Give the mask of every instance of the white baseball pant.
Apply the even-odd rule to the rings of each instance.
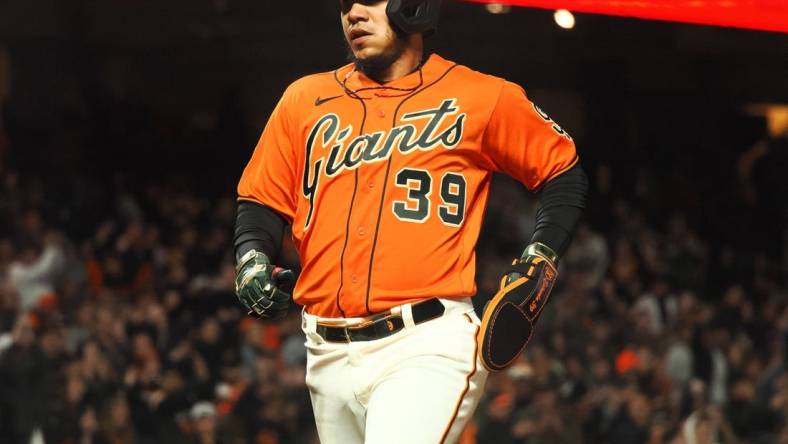
[[[488,373],[478,360],[476,336],[480,325],[469,298],[459,299],[440,299],[446,310],[441,317],[414,326],[409,304],[400,306],[405,328],[390,336],[381,339],[346,343],[328,342],[316,333],[316,324],[320,322],[355,324],[361,322],[363,318],[341,320],[321,318],[304,313],[302,326],[306,335],[307,361],[306,383],[309,389],[321,444],[422,444],[455,443],[474,411],[481,396]]]

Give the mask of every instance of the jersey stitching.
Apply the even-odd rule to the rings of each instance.
[[[336,305],[342,317],[346,317],[346,315],[340,304],[340,294],[344,284],[344,256],[348,242],[350,224],[354,202],[357,190],[358,180],[358,168],[354,172],[354,190],[351,197],[351,204],[348,213],[346,224],[345,237],[340,258],[340,283],[336,295]]]
[[[502,81],[498,93],[495,104],[492,109],[483,128],[480,140],[481,140],[481,146],[480,151],[484,158],[485,158],[498,170],[499,170],[498,166],[495,161],[484,152],[485,147],[484,142],[486,135],[487,130],[489,126],[490,121],[495,113],[501,98],[503,90],[505,86],[505,81]]]
[[[260,205],[265,205],[263,202],[258,199],[254,197],[248,196],[239,196],[238,198],[237,196],[237,201],[247,201],[259,204]]]
[[[573,159],[567,166],[560,170],[554,173],[542,181],[540,185],[532,190],[531,191],[536,193],[540,191],[548,182],[566,172],[573,168],[573,167],[579,163],[579,156],[576,152]]]
[[[483,204],[483,208],[480,210],[482,215],[486,214],[486,209],[489,202],[488,193],[489,195],[489,187],[486,193],[481,193],[485,188],[490,186],[491,174],[488,170],[483,179],[480,180],[474,194],[474,199],[478,198],[479,195],[484,194]],[[471,245],[470,240],[467,236],[461,236],[463,237],[462,241],[463,247],[467,249],[468,245],[470,245],[471,256],[474,266],[474,272],[474,277],[477,269],[476,264],[476,246],[479,242],[480,234],[477,234],[475,241]],[[475,285],[475,281],[473,278],[470,283],[472,289]],[[462,278],[462,273],[459,273],[461,285],[464,282]],[[484,223],[484,219],[482,217],[482,224]],[[465,217],[468,217],[467,213]]]
[[[424,81],[423,72],[420,66],[418,70],[419,76],[419,84],[411,88],[401,88],[388,86],[384,85],[368,87],[363,87],[356,90],[353,90],[347,87],[346,83],[347,81],[347,75],[343,82],[339,80],[338,75],[339,70],[334,70],[333,75],[334,79],[343,90],[345,94],[352,98],[363,100],[369,100],[373,97],[361,97],[358,93],[363,91],[382,90],[399,91],[403,94],[395,94],[388,97],[398,97],[409,96],[419,89],[423,85]]]
[[[344,88],[356,95],[360,92],[365,91],[382,90],[386,90],[402,92],[399,94],[393,95],[389,97],[398,97],[407,96],[413,93],[419,89],[423,84],[423,73],[421,69],[419,69],[420,80],[419,84],[412,88],[403,88],[391,87],[383,85],[379,86],[367,87],[360,88],[356,90],[352,90],[343,84]]]
[[[371,287],[372,269],[377,242],[379,229],[384,205],[388,178],[390,172],[391,162],[395,154],[393,151],[387,162],[386,172],[384,178],[379,208],[370,256],[367,281],[367,289],[365,299],[365,306],[368,314],[371,314],[369,303],[369,299]],[[404,103],[409,99],[415,96],[419,93],[436,84],[442,80],[458,65],[454,64],[448,68],[441,76],[432,83],[427,85],[420,89],[415,91],[400,101],[394,113],[392,123],[392,127],[396,125],[398,112]]]
[[[348,242],[349,236],[350,224],[354,202],[358,186],[358,169],[355,169],[354,174],[354,189],[351,197],[351,201],[346,223],[345,237],[340,259],[340,283],[336,293],[336,305],[342,317],[346,317],[346,315],[340,304],[340,293],[344,284],[344,256]],[[363,110],[362,120],[359,131],[359,135],[363,134],[367,112],[366,105],[361,97],[353,97],[361,103]],[[338,80],[335,75],[335,80]]]

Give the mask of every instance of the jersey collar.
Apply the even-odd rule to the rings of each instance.
[[[375,97],[394,97],[408,95],[425,85],[430,84],[445,72],[453,64],[436,54],[431,54],[423,65],[415,71],[401,78],[382,84],[371,79],[362,72],[357,70],[352,63],[339,68],[335,73],[336,80],[345,86],[348,94],[364,99],[369,99]]]

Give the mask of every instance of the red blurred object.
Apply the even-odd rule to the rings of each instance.
[[[42,295],[41,295],[36,305],[37,308],[44,310],[55,310],[57,303],[57,295],[54,293],[47,293]]]
[[[618,374],[624,374],[631,370],[637,369],[640,365],[640,361],[638,357],[632,350],[628,349],[624,349],[615,359],[615,367]]]
[[[788,0],[506,0],[502,1],[484,0],[465,0],[480,3],[495,3],[549,9],[566,9],[570,11],[632,17],[690,23],[754,29],[788,33]]]

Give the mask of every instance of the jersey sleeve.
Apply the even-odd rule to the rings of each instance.
[[[505,81],[491,115],[484,135],[482,151],[495,170],[506,174],[518,180],[531,190],[537,190],[546,182],[572,167],[578,160],[575,144],[568,134],[527,98],[524,89],[510,82]]]
[[[289,95],[287,91],[273,111],[254,150],[253,155],[244,170],[237,188],[238,200],[243,200],[255,202],[270,207],[292,223],[296,213],[298,177],[296,173],[297,160],[291,133],[292,124]]]

